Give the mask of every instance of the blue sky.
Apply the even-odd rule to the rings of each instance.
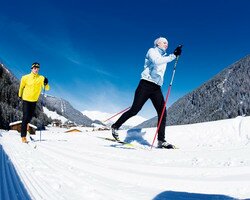
[[[145,55],[148,49],[153,46],[153,40],[160,36],[166,37],[169,42],[168,53],[172,53],[178,44],[184,44],[183,53],[179,60],[175,77],[168,103],[168,107],[179,98],[195,89],[229,65],[249,54],[250,46],[250,0],[211,0],[207,1],[189,0],[170,0],[140,1],[80,0],[67,1],[63,0],[26,0],[20,1],[16,0],[2,1],[0,16],[0,57],[18,78],[30,72],[30,65],[36,61],[41,64],[40,73],[48,78],[52,89],[47,93],[49,94],[66,99],[76,108],[80,110],[97,110],[105,112],[117,112],[131,105],[134,93],[140,79],[140,74],[143,69]],[[168,64],[165,78],[165,82],[162,88],[165,97],[169,84],[174,62]],[[150,118],[156,115],[150,100],[139,114],[145,117]]]

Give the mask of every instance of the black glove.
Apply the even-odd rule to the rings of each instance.
[[[176,56],[180,56],[182,52],[182,51],[181,47],[182,49],[182,45],[180,45],[175,49],[173,54]]]
[[[44,82],[45,87],[48,83],[48,80],[45,76],[44,81]]]

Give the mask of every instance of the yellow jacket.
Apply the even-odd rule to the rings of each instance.
[[[37,102],[41,92],[44,87],[44,81],[45,77],[38,74],[35,74],[31,72],[31,73],[26,75],[21,78],[21,84],[20,82],[19,92],[18,96],[22,98],[23,100],[31,102]],[[45,90],[49,90],[50,88],[51,87],[47,84],[45,87]]]

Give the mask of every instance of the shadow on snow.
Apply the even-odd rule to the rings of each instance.
[[[25,199],[26,200],[31,200],[31,198],[28,193],[17,173],[13,164],[6,153],[5,152],[1,144],[0,146],[0,189],[1,187],[0,194],[0,199],[9,200],[15,200],[13,199],[21,200]]]
[[[160,194],[153,198],[153,200],[238,200],[235,198],[223,195],[213,194],[206,194],[194,193],[182,192],[170,191],[166,191],[161,193]]]
[[[129,129],[127,132],[126,139],[125,137],[124,142],[129,143],[133,142],[134,141],[135,141],[140,144],[142,145],[149,146],[150,146],[150,143],[142,137],[146,134],[145,130],[143,133],[141,128],[140,130],[139,128],[137,129]]]

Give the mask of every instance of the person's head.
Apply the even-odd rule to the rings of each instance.
[[[168,43],[167,39],[163,37],[161,37],[157,38],[154,42],[154,46],[157,47],[161,48],[162,50],[166,51],[166,50],[168,47]]]
[[[36,62],[32,64],[31,68],[33,73],[37,74],[40,68],[40,64]]]

